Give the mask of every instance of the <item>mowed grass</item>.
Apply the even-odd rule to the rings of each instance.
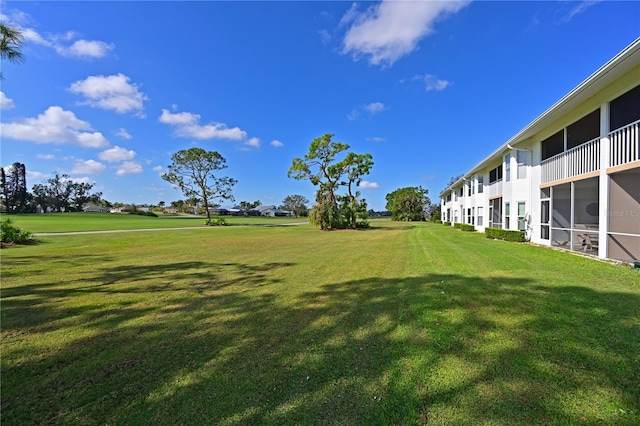
[[[637,271],[541,247],[497,241],[434,224],[375,221],[371,230],[322,232],[308,225],[293,227],[241,227],[119,234],[43,237],[40,244],[2,249],[2,421],[3,425],[51,423],[79,424],[354,425],[508,425],[589,424],[636,425],[640,423],[640,275]]]
[[[116,230],[161,229],[191,227],[204,227],[206,217],[190,216],[178,216],[162,215],[158,217],[153,217],[119,213],[115,214],[107,213],[59,213],[16,215],[3,215],[3,219],[10,218],[14,225],[33,233],[84,232],[89,231]],[[308,221],[308,218],[280,217],[245,217],[223,216],[228,225],[274,225]]]

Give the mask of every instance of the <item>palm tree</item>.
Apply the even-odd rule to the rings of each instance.
[[[24,37],[19,29],[10,26],[0,22],[0,58],[9,60],[10,62],[19,63],[24,61],[21,49]],[[0,71],[0,79],[2,79],[2,74]]]

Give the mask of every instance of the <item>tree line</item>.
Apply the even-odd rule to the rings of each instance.
[[[82,206],[90,202],[100,204],[102,192],[91,193],[94,184],[71,180],[70,175],[57,173],[43,183],[34,185],[31,192],[27,191],[26,166],[22,163],[17,162],[6,168],[0,168],[0,192],[5,213],[10,214],[35,213],[39,207],[42,212],[82,211]]]
[[[310,202],[302,195],[291,195],[286,197],[280,206],[282,210],[293,212],[297,216],[309,216],[310,221],[324,230],[368,227],[369,214],[366,201],[357,189],[365,176],[369,174],[374,164],[371,154],[359,154],[349,151],[350,145],[333,140],[333,134],[325,134],[312,141],[307,154],[303,157],[293,159],[288,176],[298,180],[307,180],[316,187],[315,202],[309,211],[307,206]],[[38,208],[43,212],[80,211],[86,203],[112,206],[102,198],[102,192],[91,193],[94,184],[74,181],[66,174],[57,173],[43,183],[33,185],[31,193],[27,191],[25,164],[17,162],[6,168],[1,168],[0,192],[6,213],[13,214],[36,212]],[[220,176],[218,172],[226,168],[226,160],[217,151],[206,151],[200,147],[179,151],[172,155],[172,163],[162,178],[180,189],[188,199],[171,202],[171,206],[176,210],[205,213],[210,223],[210,207],[219,206],[218,202],[225,200],[233,202],[232,188],[238,182],[231,177]],[[391,214],[393,220],[422,220],[436,211],[427,196],[428,190],[421,187],[405,187],[386,195],[386,208]],[[259,201],[252,202],[242,201],[238,207],[249,210],[260,205]],[[159,207],[164,208],[165,204],[162,200]]]

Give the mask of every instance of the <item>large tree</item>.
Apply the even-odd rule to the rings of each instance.
[[[315,203],[309,215],[312,222],[318,225],[324,230],[357,226],[356,219],[359,211],[363,211],[366,217],[366,201],[358,199],[360,193],[354,192],[353,186],[358,184],[364,175],[368,174],[373,164],[371,154],[361,154],[347,153],[343,160],[338,160],[337,156],[348,150],[350,146],[346,144],[332,140],[334,134],[325,134],[312,141],[307,154],[302,158],[294,158],[288,172],[288,176],[298,180],[308,180],[317,187]],[[348,193],[343,196],[336,193],[341,186],[347,187]]]
[[[24,213],[27,208],[27,200],[26,169],[23,163],[17,162],[6,168],[0,168],[0,184],[2,196],[7,214],[15,214]]]
[[[57,212],[68,211],[80,211],[85,203],[92,202],[99,205],[101,199],[102,193],[90,193],[94,185],[84,182],[75,182],[66,174],[55,173],[53,177],[48,179],[44,184],[37,184],[32,187],[34,197],[34,201],[45,213],[50,208]]]
[[[348,217],[350,226],[354,230],[357,226],[357,219],[363,216],[363,211],[366,218],[366,201],[360,198],[360,191],[355,191],[354,186],[356,187],[361,183],[363,176],[368,175],[373,165],[372,154],[357,154],[350,152],[339,164],[344,177],[342,184],[346,186],[347,190],[347,195],[343,204],[343,210]]]
[[[19,63],[23,61],[23,57],[21,49],[24,37],[20,30],[4,23],[0,23],[0,58],[3,60],[9,60],[10,62]],[[0,79],[4,78],[3,75],[0,71]]]
[[[285,198],[280,206],[280,209],[287,211],[293,212],[296,217],[307,215],[308,210],[307,205],[309,201],[305,196],[294,194],[296,195],[290,195]]]
[[[387,204],[386,209],[392,212],[392,220],[405,221],[415,221],[424,219],[426,210],[430,204],[430,200],[427,196],[428,190],[421,187],[404,187],[396,190],[386,195]]]
[[[226,168],[226,160],[216,151],[206,151],[201,148],[194,147],[186,150],[180,150],[172,155],[172,164],[168,166],[168,172],[162,175],[163,179],[179,188],[187,198],[196,199],[201,202],[206,213],[207,222],[211,221],[210,217],[209,206],[211,202],[217,199],[234,201],[231,191],[237,181],[231,178],[217,176],[217,172]]]

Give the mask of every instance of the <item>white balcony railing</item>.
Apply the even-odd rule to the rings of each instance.
[[[640,120],[609,133],[610,145],[610,157],[609,166],[612,167],[626,164],[640,160],[640,149],[639,134]]]
[[[488,185],[486,189],[489,197],[497,196],[498,195],[502,195],[503,191],[503,180],[501,179],[499,180],[494,182]]]
[[[572,177],[596,171],[600,169],[600,138],[585,143],[541,162],[542,179],[542,183],[546,183],[558,180]]]

